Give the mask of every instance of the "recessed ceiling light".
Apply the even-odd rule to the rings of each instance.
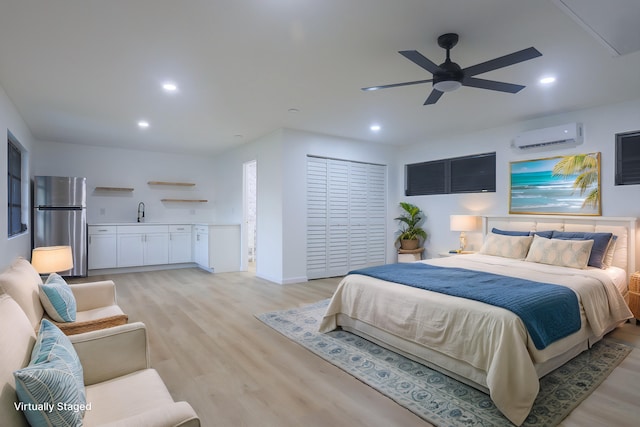
[[[377,124],[375,124],[370,126],[370,130],[374,132],[377,132],[381,130],[381,126]]]
[[[143,129],[144,129],[149,127],[149,123],[146,121],[142,120],[138,122],[138,126]]]
[[[296,108],[289,108],[288,111],[290,113],[298,113],[300,110]]]
[[[547,77],[542,78],[538,81],[542,84],[550,84],[555,82],[557,78],[550,76]]]
[[[177,91],[177,85],[173,83],[169,82],[167,82],[163,84],[162,87],[166,92],[173,92]]]

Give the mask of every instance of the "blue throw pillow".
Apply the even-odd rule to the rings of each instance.
[[[603,268],[603,261],[606,255],[609,244],[612,237],[612,233],[573,232],[564,232],[554,231],[552,237],[553,239],[574,240],[593,240],[594,242],[589,260],[587,265],[599,268]]]
[[[51,273],[44,284],[39,285],[40,289],[39,295],[41,302],[47,313],[51,318],[57,322],[72,322],[76,320],[76,303],[75,298],[71,289],[64,279],[56,273]]]
[[[16,384],[16,393],[20,402],[20,406],[31,426],[81,426],[86,404],[86,398],[82,367],[76,352],[68,337],[47,319],[43,319],[40,328],[32,353],[30,363],[27,367],[13,372]]]
[[[492,228],[491,232],[495,234],[505,235],[512,236],[529,236],[531,232],[525,231],[515,231],[503,230],[495,228]]]

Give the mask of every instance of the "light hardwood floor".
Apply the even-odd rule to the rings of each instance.
[[[386,397],[266,326],[253,316],[259,313],[299,306],[330,297],[337,286],[338,278],[316,280],[299,284],[282,286],[262,280],[249,273],[209,274],[197,268],[94,277],[90,279],[110,278],[116,282],[119,304],[130,317],[130,321],[143,321],[149,330],[152,364],[165,381],[175,400],[187,400],[200,416],[203,426],[306,426],[368,426],[431,426],[424,421]],[[567,427],[604,426],[637,426],[640,415],[640,326],[626,323],[612,333],[611,338],[631,344],[636,348],[593,394],[560,425]]]

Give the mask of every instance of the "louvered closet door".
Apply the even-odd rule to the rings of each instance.
[[[386,167],[381,165],[367,165],[368,186],[367,199],[367,210],[368,216],[367,231],[367,263],[369,266],[374,265],[381,265],[386,263],[386,178]]]
[[[327,222],[328,226],[327,237],[328,269],[327,273],[328,277],[343,275],[347,273],[349,268],[349,246],[350,242],[349,233],[349,162],[336,160],[328,160],[328,220]]]
[[[360,163],[351,163],[350,168],[349,193],[350,209],[349,228],[350,232],[349,247],[349,269],[354,269],[368,266],[368,169],[369,165]]]
[[[308,157],[307,170],[307,275],[308,279],[343,275],[353,269],[373,265],[383,264],[386,259],[386,167],[382,166],[329,159]]]
[[[310,280],[314,278],[326,277],[327,269],[327,195],[328,190],[327,185],[327,160],[318,158],[309,157],[307,161],[307,276]]]

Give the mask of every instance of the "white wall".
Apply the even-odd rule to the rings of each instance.
[[[257,259],[256,276],[281,284],[294,283],[306,280],[306,156],[310,155],[390,165],[389,175],[393,180],[396,175],[393,163],[393,147],[286,129],[281,129],[250,143],[245,144],[218,157],[214,168],[217,178],[225,180],[224,193],[219,195],[217,209],[219,216],[234,222],[242,220],[242,163],[257,159],[257,240],[256,245]],[[243,254],[246,246],[243,236]]]
[[[640,217],[640,185],[614,186],[615,160],[615,134],[640,129],[640,99],[631,102],[570,112],[536,119],[465,135],[454,136],[444,139],[427,141],[400,148],[398,158],[398,174],[393,192],[398,200],[406,200],[421,207],[428,216],[425,226],[430,235],[427,245],[427,256],[434,257],[439,252],[457,248],[459,233],[449,231],[449,214],[508,215],[509,179],[509,162],[577,153],[601,152],[601,199],[603,216]],[[404,197],[403,164],[481,153],[496,151],[496,172],[497,188],[495,193],[478,194],[440,195]],[[584,124],[585,140],[583,144],[576,147],[538,152],[516,152],[510,148],[511,139],[521,131],[564,124],[570,122],[580,122]],[[476,251],[482,242],[479,233],[472,235],[468,233],[470,242]]]
[[[6,146],[7,142],[7,131],[10,131],[17,140],[26,149],[29,164],[28,169],[30,169],[33,151],[33,138],[28,128],[20,116],[12,102],[5,93],[3,88],[0,86],[0,129],[4,148],[0,152],[0,173],[2,177],[0,180],[0,198],[3,202],[0,211],[0,224],[2,224],[2,229],[0,229],[0,270],[2,270],[12,262],[16,257],[20,256],[30,259],[31,245],[31,236],[29,231],[24,234],[10,238],[7,237],[7,225],[8,221],[6,204],[7,198],[7,165],[8,163]],[[30,201],[26,200],[22,202],[30,206]]]
[[[214,180],[211,166],[214,158],[209,157],[131,150],[117,148],[86,146],[64,143],[39,141],[36,145],[33,161],[32,175],[82,176],[87,178],[87,214],[89,224],[108,222],[136,222],[139,201],[145,203],[145,222],[212,222],[216,220],[216,197],[218,190],[224,183]],[[163,181],[196,183],[194,187],[152,186],[147,181]],[[208,203],[160,202],[164,198],[193,199],[206,199]],[[133,192],[95,191],[98,186],[135,188]]]
[[[243,218],[243,164],[253,160],[257,160],[257,226],[256,251],[257,255],[256,276],[280,283],[283,276],[282,185],[283,174],[282,131],[278,130],[256,140],[224,153],[216,157],[212,170],[215,180],[222,183],[216,203],[219,221],[242,224]],[[247,239],[245,235],[246,229],[242,226],[242,255],[247,256]]]

